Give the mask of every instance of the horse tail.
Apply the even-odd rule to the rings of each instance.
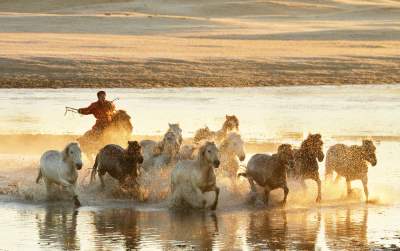
[[[92,168],[90,181],[91,183],[95,180],[97,171],[98,164],[99,160],[98,162],[99,155],[96,155],[95,161],[93,166]]]
[[[38,175],[36,179],[36,180],[37,185],[42,177],[42,174],[41,169],[40,167],[39,170]]]

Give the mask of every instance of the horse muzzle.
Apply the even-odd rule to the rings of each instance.
[[[83,164],[84,163],[76,163],[75,165],[77,170],[80,170],[82,168]]]
[[[216,160],[213,162],[214,168],[218,168],[220,164],[220,161],[218,160]]]

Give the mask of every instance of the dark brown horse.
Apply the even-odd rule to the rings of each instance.
[[[307,138],[302,143],[300,149],[295,150],[295,164],[294,171],[296,178],[300,179],[303,188],[306,188],[305,181],[307,179],[311,179],[317,182],[318,190],[318,194],[316,199],[316,203],[321,201],[321,181],[319,175],[319,167],[318,162],[322,162],[324,158],[324,154],[322,149],[323,145],[323,142],[320,134],[309,134]]]
[[[118,180],[122,184],[129,175],[135,180],[138,174],[138,165],[143,162],[143,158],[141,154],[141,147],[137,141],[129,141],[127,149],[124,149],[118,145],[110,144],[101,149],[97,155],[95,161],[91,175],[91,180],[92,182],[95,178],[97,172],[99,176],[101,181],[102,188],[106,187],[103,180],[103,176],[107,173],[112,177]]]
[[[82,150],[87,156],[92,161],[92,156],[98,152],[100,148],[107,144],[125,144],[130,138],[132,133],[133,127],[130,121],[131,117],[123,110],[118,110],[113,116],[110,124],[103,130],[99,132],[91,130],[88,131],[82,136],[77,139],[81,146]]]

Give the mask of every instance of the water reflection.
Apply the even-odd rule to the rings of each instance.
[[[77,223],[78,211],[71,208],[67,208],[53,205],[45,207],[45,213],[37,213],[36,215],[38,232],[40,241],[39,244],[44,247],[55,246],[59,247],[59,248],[71,250],[72,249],[79,249],[79,241],[77,235]]]
[[[282,210],[277,212],[254,213],[249,215],[249,223],[247,235],[247,241],[250,246],[263,248],[264,249],[283,249],[287,246],[288,242],[288,227],[287,216],[286,211]]]
[[[188,249],[201,250],[241,250],[245,249],[268,250],[282,249],[297,250],[336,249],[346,250],[351,249],[362,250],[394,246],[400,247],[398,224],[396,217],[400,211],[400,207],[396,206],[391,207],[375,205],[365,205],[362,203],[337,206],[333,205],[319,208],[263,209],[244,208],[231,211],[203,212],[188,211],[180,212],[171,212],[166,209],[158,210],[142,208],[139,212],[132,208],[89,208],[81,208],[77,211],[59,205],[28,209],[22,207],[9,209],[0,207],[0,230],[5,237],[0,240],[2,248],[11,249],[29,244],[30,250],[44,249],[85,250],[114,250],[118,249],[135,250],[149,249],[154,250]],[[12,217],[13,221],[8,220]]]
[[[367,229],[368,221],[368,207],[366,206],[361,209],[348,208],[343,210],[336,210],[330,214],[326,215],[324,221],[326,241],[327,246],[331,248],[349,248],[351,247],[363,250],[369,249],[369,245],[367,236],[368,228]]]
[[[96,249],[107,249],[111,248],[104,238],[106,236],[113,236],[113,238],[117,237],[118,241],[119,242],[123,241],[122,246],[131,249],[138,249],[140,237],[141,233],[138,225],[138,221],[141,217],[139,212],[133,210],[121,209],[113,209],[102,212],[91,212],[93,218],[93,222],[95,227],[96,234],[94,238]]]

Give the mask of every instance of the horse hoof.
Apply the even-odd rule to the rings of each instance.
[[[211,210],[215,211],[217,207],[217,205],[213,205],[211,208]]]

